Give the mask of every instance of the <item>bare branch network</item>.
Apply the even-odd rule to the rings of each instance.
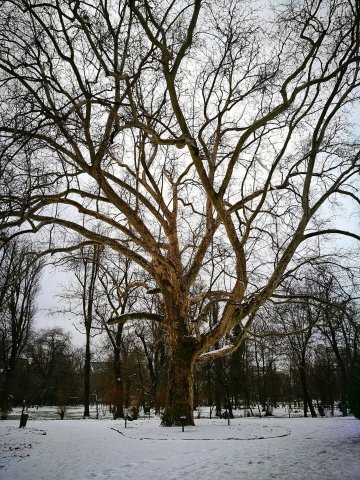
[[[358,232],[332,226],[329,212],[345,198],[358,205],[359,145],[346,122],[359,100],[359,2],[355,0],[327,0],[290,2],[274,10],[265,2],[261,13],[251,7],[250,2],[138,0],[85,2],[81,0],[5,0],[0,11],[0,77],[1,227],[12,235],[32,232],[47,252],[73,249],[77,242],[104,245],[139,265],[152,278],[153,286],[161,292],[164,320],[169,336],[169,375],[183,384],[181,391],[169,386],[168,401],[174,406],[165,411],[170,424],[184,406],[175,407],[177,399],[192,398],[189,376],[196,360],[213,348],[238,324],[242,330],[230,348],[240,344],[247,335],[256,313],[291,274],[300,269],[307,259],[323,253],[320,237],[338,233],[359,240]]]

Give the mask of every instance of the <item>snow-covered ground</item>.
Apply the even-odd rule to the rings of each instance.
[[[30,414],[27,426],[20,429],[18,420],[0,421],[0,480],[88,480],[92,479],[141,480],[169,480],[182,479],[191,480],[214,479],[218,480],[287,479],[360,480],[360,421],[352,417],[296,418],[239,418],[231,421],[229,426],[226,420],[212,419],[198,419],[195,427],[186,427],[183,433],[180,427],[165,428],[159,427],[159,418],[144,418],[128,423],[126,430],[123,422],[106,419],[70,420],[33,420]]]

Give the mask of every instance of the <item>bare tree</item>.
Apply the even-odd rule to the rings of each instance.
[[[304,409],[304,416],[307,417],[309,408],[313,418],[317,416],[312,400],[314,397],[311,391],[311,382],[309,379],[309,374],[312,363],[312,353],[313,349],[311,347],[314,341],[314,332],[316,324],[319,320],[320,316],[320,311],[314,311],[309,304],[304,304],[299,307],[295,305],[287,305],[282,313],[281,318],[283,325],[284,331],[287,335],[287,341],[289,345],[289,355],[292,361],[294,367],[297,371],[301,386]]]
[[[92,329],[94,325],[96,285],[102,247],[98,246],[94,246],[89,250],[80,249],[80,257],[78,260],[75,275],[82,289],[82,302],[83,324],[85,328],[85,335],[86,339],[85,348],[84,373],[84,417],[90,417],[90,397],[91,351],[91,345]]]
[[[67,405],[71,396],[78,396],[79,382],[79,372],[75,363],[76,351],[72,345],[69,333],[64,332],[61,328],[53,328],[47,330],[43,329],[34,333],[27,347],[27,354],[33,359],[31,381],[32,384],[33,402],[39,405]]]
[[[3,373],[0,406],[2,415],[6,416],[10,407],[9,398],[12,393],[12,385],[15,368],[27,345],[36,309],[36,297],[39,291],[39,283],[43,262],[37,260],[31,252],[31,245],[23,243],[18,240],[0,246],[0,265],[1,269],[0,286],[0,360]]]
[[[49,234],[43,250],[53,253],[76,248],[76,234],[83,236],[83,244],[106,245],[141,266],[150,276],[162,295],[163,316],[140,312],[131,319],[161,322],[168,331],[168,383],[163,425],[177,424],[181,415],[193,424],[193,375],[195,362],[231,353],[243,342],[260,306],[265,304],[287,275],[301,266],[323,235],[338,234],[360,239],[358,235],[326,222],[326,206],[337,204],[343,196],[359,205],[355,181],[359,171],[359,150],[344,122],[347,114],[358,99],[359,75],[359,3],[355,0],[311,0],[291,2],[274,11],[264,5],[265,15],[254,11],[249,2],[196,1],[115,1],[51,0],[39,3],[33,0],[5,0],[0,15],[1,142],[3,191],[0,219],[8,228]],[[207,317],[215,304],[219,310],[219,321],[210,328]],[[209,261],[215,263],[216,275],[208,282]],[[242,327],[236,339],[226,335],[238,324]],[[201,312],[194,317],[197,303],[202,302]],[[194,288],[202,276],[202,289]]]
[[[64,291],[61,296],[68,304],[62,311],[66,311],[80,319],[80,325],[83,329],[85,334],[84,377],[84,417],[90,417],[90,391],[91,361],[92,357],[91,348],[92,337],[97,334],[94,329],[96,312],[97,298],[97,284],[103,247],[97,245],[85,247],[83,246],[79,248],[77,254],[67,256],[60,262],[73,272],[75,279],[71,286]]]
[[[346,389],[350,382],[352,368],[360,345],[360,326],[359,311],[357,306],[358,296],[358,285],[352,286],[353,282],[354,270],[347,271],[347,277],[331,270],[323,268],[318,276],[313,279],[313,287],[319,300],[319,306],[321,321],[318,328],[321,333],[325,349],[319,356],[320,366],[324,372],[321,379],[327,388],[331,406],[333,412],[335,399],[339,400],[344,408],[345,405]],[[318,381],[319,387],[322,381]]]
[[[275,305],[259,312],[262,317],[265,330],[260,338],[268,347],[268,340],[278,336],[279,347],[277,351],[278,356],[282,350],[289,357],[292,367],[297,373],[302,392],[305,417],[310,409],[312,417],[317,416],[311,399],[318,399],[321,388],[328,390],[319,397],[328,398],[333,412],[335,399],[342,400],[346,384],[359,343],[359,328],[358,313],[355,307],[358,290],[358,268],[348,269],[346,265],[336,266],[332,260],[327,263],[315,262],[312,266],[308,265],[301,278],[289,278],[283,286],[283,290],[274,296]],[[273,325],[270,329],[266,320],[270,316],[274,317]],[[323,408],[318,404],[319,412],[323,415]]]
[[[143,323],[140,328],[136,328],[135,332],[136,336],[140,339],[145,357],[144,365],[146,364],[149,376],[150,382],[149,388],[144,392],[146,396],[146,404],[155,406],[155,411],[160,412],[160,410],[164,405],[165,395],[164,397],[163,385],[164,373],[166,370],[167,363],[166,340],[166,332],[161,324],[153,322]]]
[[[122,418],[124,415],[123,407],[124,401],[124,384],[123,379],[122,356],[124,329],[126,321],[125,314],[132,312],[137,300],[136,291],[145,283],[138,280],[138,272],[134,269],[130,260],[117,255],[111,255],[111,252],[107,252],[101,259],[98,269],[98,295],[96,311],[101,327],[105,330],[113,352],[113,367],[114,383],[113,414],[114,418]],[[125,320],[112,326],[107,323],[110,318],[120,316]]]

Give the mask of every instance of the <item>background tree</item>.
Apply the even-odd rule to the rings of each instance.
[[[166,332],[161,324],[147,322],[136,328],[135,333],[139,339],[145,356],[142,363],[146,364],[148,372],[150,384],[145,393],[146,395],[145,401],[148,406],[153,406],[158,414],[165,404],[165,374],[167,365]],[[149,305],[149,311],[152,312],[153,308]]]
[[[76,360],[76,353],[75,349],[72,345],[70,335],[59,328],[47,329],[43,329],[34,334],[27,348],[27,353],[33,360],[31,378],[31,399],[33,405],[67,405],[72,402],[80,401],[81,395],[81,389],[79,386],[81,379]]]
[[[324,222],[326,209],[344,197],[358,203],[356,180],[359,170],[359,149],[346,128],[347,109],[358,101],[359,71],[359,2],[352,0],[290,2],[275,12],[265,6],[266,16],[255,12],[250,3],[195,0],[189,4],[178,1],[168,4],[161,0],[152,2],[100,1],[93,5],[84,1],[56,0],[40,3],[30,0],[5,0],[0,15],[0,76],[2,95],[0,138],[3,163],[1,224],[6,218],[6,227],[43,234],[44,250],[53,253],[75,248],[81,234],[81,245],[106,245],[136,263],[149,274],[162,296],[162,316],[139,312],[138,321],[148,319],[161,323],[168,332],[168,375],[164,425],[176,424],[183,415],[193,424],[193,379],[195,362],[231,353],[244,341],[260,307],[265,304],[288,275],[304,264],[322,235],[344,234],[360,240],[357,234]],[[219,321],[209,329],[208,315],[216,303],[219,309]],[[211,282],[206,281],[209,261],[217,270]],[[228,335],[236,325],[242,326],[236,339]],[[201,312],[194,316],[198,302],[202,305]],[[197,290],[203,276],[203,290]]]
[[[255,373],[254,381],[256,390],[257,402],[263,412],[267,415],[271,415],[273,406],[276,406],[278,400],[281,395],[281,383],[277,377],[277,363],[281,358],[282,350],[280,344],[276,337],[262,337],[261,333],[267,331],[267,326],[260,322],[253,333],[252,344],[252,348],[254,353]]]
[[[92,338],[96,333],[94,328],[97,300],[96,296],[97,292],[98,273],[100,268],[102,251],[103,250],[100,246],[80,247],[77,255],[67,256],[63,261],[72,272],[75,277],[75,281],[66,292],[62,293],[62,298],[68,302],[68,307],[63,310],[79,318],[81,327],[84,329],[85,337],[84,372],[83,378],[84,382],[84,417],[90,417],[90,403],[91,387],[90,383],[91,373],[91,362],[92,358],[91,349]]]
[[[289,344],[292,360],[292,366],[296,367],[302,390],[302,395],[304,411],[305,418],[310,408],[312,418],[317,416],[312,401],[314,396],[311,390],[312,383],[310,379],[312,362],[312,349],[310,348],[313,338],[315,325],[319,318],[319,313],[314,313],[310,305],[303,305],[302,308],[287,307],[285,312],[283,312],[282,316],[284,331],[287,335],[287,340]]]
[[[359,356],[357,356],[354,362],[351,374],[351,379],[347,388],[347,399],[349,403],[350,410],[356,418],[360,419],[360,365]]]
[[[114,418],[122,418],[124,415],[123,409],[124,399],[124,386],[122,361],[124,342],[123,336],[126,319],[125,314],[132,312],[137,301],[137,290],[145,283],[139,279],[138,273],[133,267],[131,261],[118,255],[107,252],[102,258],[98,273],[98,279],[99,285],[96,312],[102,327],[107,332],[108,343],[110,343],[113,354],[113,371],[114,385],[113,396]],[[118,315],[123,315],[124,321],[112,326],[107,325],[108,320]]]
[[[327,377],[335,381],[340,393],[336,397],[341,399],[343,404],[345,404],[345,392],[350,380],[351,373],[356,355],[358,351],[360,338],[360,327],[356,305],[357,301],[341,284],[341,280],[335,275],[328,271],[323,271],[321,278],[315,279],[316,290],[322,301],[320,305],[321,311],[321,323],[318,327],[322,334],[328,352],[326,361],[328,373],[331,369],[333,374]],[[330,390],[334,393],[334,385],[330,385]],[[337,374],[337,378],[333,379],[335,370]]]
[[[282,291],[275,295],[275,304],[262,309],[258,314],[261,320],[258,324],[262,326],[261,332],[256,328],[252,335],[260,337],[261,351],[271,348],[272,341],[277,346],[275,364],[282,364],[286,355],[291,366],[289,372],[293,381],[298,379],[302,392],[298,395],[303,401],[305,417],[309,406],[312,416],[316,415],[315,408],[310,403],[312,399],[316,401],[320,413],[323,413],[323,405],[331,406],[332,415],[334,412],[334,400],[344,403],[342,399],[349,376],[349,365],[352,365],[359,345],[359,324],[356,303],[358,288],[358,272],[356,268],[350,270],[346,265],[337,266],[330,262],[326,265],[323,258],[320,264],[316,261],[304,271],[301,278],[289,278]],[[269,316],[275,319],[271,328],[268,320]]]
[[[36,297],[39,292],[39,284],[43,263],[37,260],[35,255],[31,253],[31,246],[18,240],[0,245],[0,266],[1,270],[0,285],[0,360],[3,373],[0,405],[1,413],[5,417],[10,407],[9,399],[12,394],[15,369],[20,358],[24,353],[28,343],[36,308]]]

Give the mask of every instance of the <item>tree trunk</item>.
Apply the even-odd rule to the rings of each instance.
[[[120,353],[120,349],[116,348],[114,350],[114,360],[113,367],[114,371],[115,387],[114,410],[113,417],[115,419],[124,417],[123,405],[124,401],[123,390],[122,373]]]
[[[304,395],[304,399],[303,404],[304,417],[308,417],[308,403]]]
[[[90,331],[86,331],[86,346],[85,351],[84,374],[84,417],[90,417],[90,381],[91,363],[90,340]]]
[[[300,379],[303,392],[304,410],[304,417],[307,417],[307,407],[309,407],[311,414],[312,417],[317,417],[317,415],[313,406],[312,401],[308,392],[306,374],[305,366],[301,365],[300,368]]]
[[[221,416],[222,409],[223,391],[223,386],[222,379],[224,376],[224,374],[222,366],[221,359],[217,359],[214,363],[215,377],[215,398],[216,412],[216,416]],[[220,348],[219,344],[215,344],[215,349]]]
[[[167,374],[167,387],[165,405],[162,421],[162,426],[189,425],[194,425],[193,412],[193,391],[195,358],[194,354],[195,350],[194,345],[195,339],[191,337],[183,337],[177,332],[170,332],[168,369]]]
[[[1,389],[0,407],[1,419],[7,419],[8,414],[11,410],[12,406],[12,399],[11,394],[12,386],[13,374],[12,370],[8,369],[4,371],[5,377],[2,390]]]

